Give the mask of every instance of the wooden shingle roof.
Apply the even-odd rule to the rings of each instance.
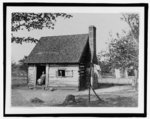
[[[75,35],[70,35],[54,36],[42,37],[32,51],[26,60],[25,63],[79,63],[81,57],[83,52],[84,48],[86,45],[88,41],[88,34],[79,34]]]

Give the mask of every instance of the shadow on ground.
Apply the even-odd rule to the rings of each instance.
[[[123,96],[116,95],[114,96],[102,95],[101,97],[101,101],[99,100],[93,95],[91,97],[92,100],[89,103],[88,96],[86,95],[81,95],[83,96],[79,95],[81,96],[76,96],[76,102],[71,103],[67,104],[61,103],[63,104],[56,105],[54,106],[59,106],[74,107],[136,107],[138,106],[137,101],[135,98]]]
[[[98,87],[96,89],[111,88],[109,87],[120,86],[128,86],[130,84],[120,84],[108,83],[98,83]]]

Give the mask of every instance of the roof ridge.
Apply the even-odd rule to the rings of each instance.
[[[60,35],[48,36],[42,36],[41,38],[54,37],[55,37],[68,36],[69,36],[82,35],[88,35],[88,33],[84,33],[80,34],[72,34],[64,35]]]

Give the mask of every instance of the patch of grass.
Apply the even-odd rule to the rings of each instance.
[[[23,70],[18,69],[20,68],[15,68],[17,69],[12,70],[12,75],[11,80],[12,82],[11,83],[12,89],[22,87],[27,86],[27,72]]]
[[[12,89],[19,88],[27,86],[27,79],[22,78],[24,79],[20,78],[15,78],[17,79],[13,79],[11,83],[11,85]]]
[[[138,106],[137,102],[134,98],[130,97],[117,96],[113,98],[109,98],[108,101],[110,104],[110,106],[117,107],[137,107]]]

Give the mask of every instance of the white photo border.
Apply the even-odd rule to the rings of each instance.
[[[4,20],[3,18],[4,26],[3,28],[4,32],[4,81],[4,116],[59,116],[80,116],[84,115],[84,116],[113,117],[113,116],[118,117],[122,116],[124,117],[139,116],[143,117],[146,116],[147,102],[147,42],[148,38],[147,34],[148,30],[148,4],[146,3],[121,4],[109,3],[105,4],[105,3],[54,3],[5,3],[3,4],[3,8]],[[124,8],[126,12],[138,12],[140,15],[140,35],[139,40],[140,38],[139,45],[139,80],[139,99],[138,104],[139,104],[137,108],[118,107],[114,108],[110,107],[111,108],[99,107],[86,107],[33,107],[35,108],[29,107],[31,108],[25,107],[10,107],[11,85],[11,51],[11,13],[14,12],[28,12],[32,11],[32,12],[36,11],[36,9],[40,10],[40,12],[45,12],[50,10],[48,9],[54,10],[54,12],[61,11],[61,12],[74,13],[72,12],[79,13],[83,12],[81,13],[96,13],[94,12],[101,13],[111,13],[124,12]],[[102,12],[97,12],[102,10],[99,9],[103,9]],[[70,7],[69,9],[67,8]]]

